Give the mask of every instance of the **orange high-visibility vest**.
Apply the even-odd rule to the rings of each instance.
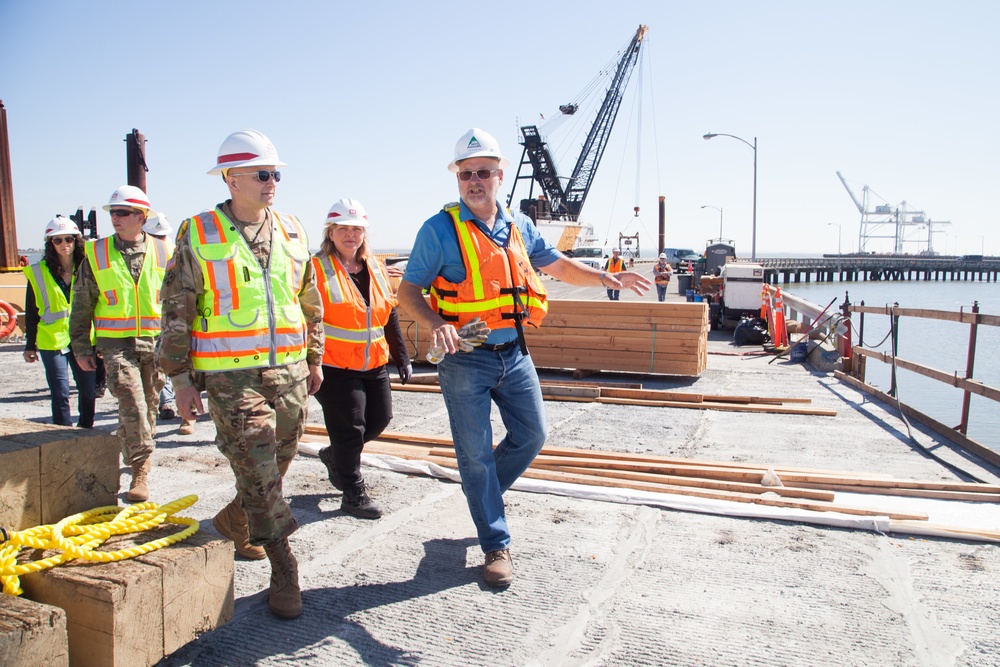
[[[367,303],[341,262],[332,255],[316,256],[312,258],[323,303],[325,340],[322,365],[353,370],[367,370],[383,366],[388,362],[389,350],[385,337],[384,328],[397,301],[391,290],[387,273],[381,261],[374,257],[367,258],[366,263],[369,276],[369,302]]]
[[[454,223],[466,271],[465,281],[453,283],[438,275],[430,287],[430,306],[446,321],[459,327],[478,317],[492,329],[515,327],[516,320],[538,327],[547,313],[547,300],[546,291],[531,265],[519,229],[512,223],[506,248],[501,248],[481,231],[474,222],[460,220],[459,205],[455,203],[445,206],[444,211],[450,214]]]

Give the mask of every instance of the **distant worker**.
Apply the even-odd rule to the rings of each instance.
[[[462,485],[485,559],[483,573],[486,584],[502,588],[514,580],[503,494],[531,464],[546,439],[546,420],[538,378],[524,341],[523,325],[539,326],[548,309],[545,290],[533,267],[572,285],[630,288],[640,295],[651,286],[647,279],[631,271],[612,275],[569,259],[544,240],[526,216],[513,213],[497,201],[507,163],[494,137],[475,127],[459,138],[449,170],[456,174],[460,199],[428,219],[418,232],[398,294],[401,307],[430,332],[432,359],[438,360],[438,376],[449,419]],[[507,432],[495,450],[490,422],[491,401],[497,405]],[[424,301],[423,290],[430,289],[430,304]]]
[[[672,269],[665,253],[661,252],[659,255],[657,264],[653,268],[654,281],[657,292],[658,301],[664,302],[667,291],[672,275]]]
[[[95,370],[97,364],[91,341],[91,327],[96,334],[97,350],[104,360],[109,388],[119,405],[118,438],[126,465],[131,466],[132,478],[126,500],[143,503],[149,496],[148,477],[151,469],[159,395],[163,385],[163,377],[156,368],[154,351],[156,339],[160,332],[160,305],[158,298],[167,261],[167,247],[162,241],[146,234],[142,229],[146,219],[155,214],[145,193],[138,187],[124,185],[114,191],[104,209],[109,212],[115,233],[111,236],[87,242],[85,248],[87,261],[82,263],[75,285],[70,321],[70,336],[77,361],[83,370]]]
[[[620,248],[613,248],[612,253],[612,257],[605,261],[604,270],[607,274],[612,275],[626,271],[626,266],[624,260],[620,257]],[[609,300],[620,300],[620,289],[612,285],[606,288]]]
[[[163,213],[159,213],[155,216],[149,218],[143,226],[143,231],[152,236],[161,240],[166,244],[168,251],[168,262],[173,253],[175,244],[172,235],[173,229]],[[170,377],[165,377],[164,386],[160,393],[159,404],[159,418],[163,420],[171,420],[177,417],[175,398],[175,394]],[[177,432],[182,435],[191,435],[194,431],[194,420],[183,419]]]
[[[396,311],[396,300],[383,262],[371,253],[367,241],[368,216],[364,208],[356,199],[344,198],[335,202],[329,210],[320,251],[312,260],[323,305],[325,338],[323,360],[323,382],[315,397],[322,407],[330,446],[320,450],[319,456],[326,467],[331,484],[343,493],[341,510],[358,518],[377,519],[383,511],[371,497],[361,471],[361,455],[365,443],[379,436],[392,419],[392,399],[387,365],[390,353],[403,385],[410,379],[412,369]]]
[[[208,173],[223,178],[231,198],[181,224],[177,236],[177,246],[163,283],[163,330],[158,353],[158,364],[173,381],[178,411],[183,419],[195,419],[203,410],[201,389],[207,390],[209,410],[217,432],[216,445],[229,462],[236,479],[236,498],[212,519],[216,530],[234,542],[237,553],[249,559],[270,560],[269,610],[276,616],[293,619],[303,612],[296,561],[287,539],[299,526],[283,493],[283,479],[295,455],[307,415],[308,397],[320,388],[323,350],[322,308],[304,229],[295,217],[271,209],[283,164],[268,137],[254,130],[243,130],[227,136],[218,152],[216,164]]]
[[[78,395],[79,428],[93,428],[95,413],[97,371],[86,371],[81,368],[70,346],[70,330],[69,321],[72,298],[72,286],[79,266],[84,258],[83,238],[74,220],[58,215],[45,228],[44,257],[23,271],[28,283],[25,298],[25,314],[26,340],[23,355],[26,362],[33,363],[41,358],[50,392],[53,424],[71,427],[69,372],[72,372]],[[99,363],[98,370],[103,370],[103,363]],[[93,338],[90,348],[93,354]]]

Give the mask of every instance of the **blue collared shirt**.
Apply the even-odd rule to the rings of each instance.
[[[418,232],[406,266],[404,280],[424,288],[428,288],[439,274],[452,283],[465,281],[466,273],[463,257],[451,215],[442,210],[427,220]],[[531,265],[537,269],[553,264],[562,254],[545,240],[528,217],[522,214],[513,214],[498,202],[496,221],[492,230],[474,216],[465,203],[460,201],[459,214],[461,220],[473,222],[489,238],[500,247],[506,247],[509,237],[511,224],[516,224],[521,234]],[[500,344],[516,339],[516,329],[504,328],[492,332],[487,341],[491,344]]]

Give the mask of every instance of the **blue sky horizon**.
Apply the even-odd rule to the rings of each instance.
[[[835,5],[771,0],[751,5],[731,0],[696,3],[549,3],[510,2],[500,8],[444,2],[428,7],[389,2],[344,7],[326,2],[153,3],[0,1],[0,95],[7,112],[19,247],[38,247],[44,225],[53,215],[98,206],[100,229],[106,234],[111,224],[99,207],[126,178],[124,136],[135,127],[147,137],[148,189],[152,204],[174,223],[226,199],[222,181],[206,175],[221,142],[232,131],[252,127],[270,136],[285,163],[275,208],[300,216],[316,248],[328,206],[342,196],[358,198],[370,212],[370,242],[377,248],[407,248],[424,220],[458,194],[447,168],[456,139],[473,125],[494,133],[510,162],[500,194],[507,196],[520,157],[517,126],[551,120],[559,105],[574,99],[644,23],[649,26],[643,67],[634,74],[583,213],[603,243],[614,244],[619,233],[640,233],[643,251],[655,245],[657,196],[665,196],[668,246],[701,248],[722,229],[742,256],[750,255],[753,151],[731,138],[701,139],[706,132],[729,133],[758,143],[757,248],[759,255],[849,252],[857,249],[860,215],[835,173],[840,170],[858,196],[865,184],[886,203],[923,211],[933,221],[951,221],[934,236],[934,249],[945,254],[1000,254],[997,212],[990,195],[999,175],[1000,134],[990,131],[1000,109],[995,70],[1000,49],[992,33],[1000,18],[1000,5],[983,1],[951,3],[849,0]],[[560,174],[571,172],[581,139],[573,134],[556,151]]]

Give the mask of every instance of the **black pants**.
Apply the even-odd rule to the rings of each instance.
[[[390,422],[392,417],[391,394],[389,376],[386,366],[366,371],[355,371],[323,366],[324,380],[319,391],[315,395],[323,410],[325,424],[333,449],[336,470],[347,487],[357,487],[361,482],[360,461],[364,443],[378,437]]]

